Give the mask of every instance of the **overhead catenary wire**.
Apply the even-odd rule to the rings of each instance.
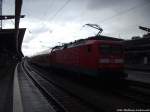
[[[71,0],[67,0],[56,12],[50,19],[51,22],[64,8],[68,5]]]
[[[50,7],[48,11],[47,8],[46,6],[45,13],[42,13],[45,15],[42,15],[46,18],[47,15],[48,17],[48,12],[50,9],[51,11],[52,6],[53,8],[54,0],[50,1],[46,4],[48,4],[48,7]]]
[[[64,4],[54,13],[54,15],[50,17],[50,20],[49,18],[45,20],[53,21],[56,16],[68,5],[71,0],[66,0]],[[42,23],[43,25],[41,28],[45,27],[46,24],[44,22]],[[52,5],[53,4],[54,0],[49,4]],[[47,12],[46,15],[47,17]]]
[[[65,3],[54,13],[55,14],[51,16],[50,19],[47,17],[46,17],[48,13],[47,9],[44,14],[45,14],[45,18],[48,18],[44,20],[46,21],[49,20],[49,21],[53,21],[56,16],[68,5],[71,0],[69,0],[65,1]],[[55,0],[53,0],[47,4],[49,4],[49,6],[52,6],[54,1]],[[41,20],[41,24],[43,24],[43,26],[41,28],[45,27],[46,23],[42,21]]]
[[[126,14],[134,10],[140,8],[144,8],[142,7],[150,5],[150,1],[149,3],[139,4],[135,6],[125,10],[118,12],[118,13],[111,16],[100,21],[99,23],[101,24],[107,22],[115,18]],[[80,31],[82,30],[84,25],[80,28],[79,32]],[[108,23],[106,23],[106,24],[107,24]]]
[[[105,22],[109,21],[117,17],[128,13],[138,8],[142,8],[140,7],[146,6],[150,4],[150,2],[147,4],[141,4],[143,5],[139,4],[131,8],[118,12],[118,13],[111,16],[100,21],[99,23],[101,24]],[[82,29],[81,27],[80,31]]]
[[[147,4],[139,4],[131,8],[118,12],[118,13],[111,16],[100,21],[100,23],[103,23],[110,20],[122,15],[126,14],[136,9],[140,8],[144,6],[146,6],[150,4],[150,2]]]
[[[136,9],[142,8],[146,6],[150,5],[150,1],[149,3],[139,4],[133,7],[126,10],[121,11],[118,13],[107,18],[103,19],[100,23],[101,25],[103,23],[108,24],[105,22],[111,21],[111,20],[116,18],[117,17],[127,14],[130,12],[135,10]],[[135,24],[135,25],[139,26],[136,24]],[[119,31],[114,31],[117,32]],[[132,31],[127,31],[130,32]],[[120,37],[120,34],[119,35]]]
[[[55,12],[54,15],[52,15],[50,18],[47,18],[45,21],[48,20],[50,21],[54,20],[54,18],[68,5],[71,0],[68,0]],[[49,3],[49,6],[52,6],[53,3],[55,1],[53,0]],[[48,10],[46,10],[44,14],[45,14],[45,19],[48,13]],[[44,27],[45,25],[43,25]],[[45,23],[44,24],[45,24]]]

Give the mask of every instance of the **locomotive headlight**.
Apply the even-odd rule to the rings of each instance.
[[[115,59],[115,63],[124,63],[124,60],[122,59]]]
[[[103,58],[99,60],[99,63],[109,63],[111,61],[107,58]]]

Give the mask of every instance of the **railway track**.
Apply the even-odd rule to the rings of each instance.
[[[137,81],[130,80],[126,80],[126,83],[131,86],[142,87],[140,88],[150,89],[150,83],[146,83]]]
[[[92,106],[78,98],[74,96],[68,92],[64,90],[64,89],[52,82],[43,77],[32,70],[31,69],[29,66],[28,68],[26,64],[24,61],[21,65],[24,71],[31,80],[32,78],[32,80],[36,86],[37,87],[38,87],[41,92],[46,98],[50,104],[51,105],[52,105],[57,112],[94,112],[98,111],[97,109],[93,108],[92,107]]]
[[[108,88],[105,90],[104,91],[111,93],[115,96],[117,95],[119,97],[124,100],[128,100],[126,101],[125,101],[124,105],[134,105],[132,106],[127,107],[130,108],[128,107],[133,108],[148,108],[150,107],[149,104],[150,104],[148,99],[150,99],[150,95],[148,93],[141,91],[139,91],[139,86],[137,86],[140,84],[135,84],[134,82],[134,86],[135,85],[137,85],[136,89],[135,86],[133,88],[133,84],[131,84],[132,82],[129,83],[129,81],[127,82],[126,80],[126,84],[129,86],[122,86],[125,88],[117,88],[119,87],[115,88],[111,89],[112,88]],[[98,108],[102,106],[101,103],[97,104],[95,103],[96,102],[99,101],[95,99],[95,101],[94,103],[94,101],[94,100],[90,100],[90,98],[86,99],[87,98],[82,96],[84,95],[80,92],[81,93],[74,93],[74,91],[72,90],[70,91],[73,91],[72,94],[76,94],[75,96],[79,97],[83,100],[85,100],[85,101],[90,103],[91,104],[95,106],[93,107],[98,107]],[[28,66],[29,69],[33,69],[33,71],[40,75],[40,73],[42,77],[44,73],[45,72],[41,72],[36,68],[32,67],[32,65],[28,65]],[[93,89],[96,89],[96,91],[100,96],[102,90],[99,91],[99,89],[102,89],[100,88],[91,87],[95,85],[93,85],[89,87]],[[68,87],[65,87],[63,83],[61,84],[58,80],[57,85],[58,86],[66,89]],[[48,79],[48,77],[44,77],[46,78],[44,79]],[[66,82],[64,81],[66,80],[62,81],[62,82]],[[115,103],[118,101],[114,101]],[[55,82],[54,82],[55,84],[57,83]],[[144,88],[146,85],[144,86],[143,84]],[[94,94],[92,92],[93,96]],[[92,95],[90,96],[93,97]],[[140,96],[145,96],[143,97]],[[120,107],[122,106],[117,106]],[[107,108],[106,110],[108,111]],[[46,76],[46,74],[44,75]],[[67,91],[69,91],[68,89]],[[124,107],[123,105],[122,107]],[[146,94],[148,95],[145,95]],[[108,107],[109,109],[109,106]]]
[[[117,87],[113,88],[109,88],[109,90],[113,91],[112,92],[124,97],[125,97],[134,101],[137,102],[147,105],[150,105],[150,84],[142,82],[130,80],[124,80],[121,86],[115,85]],[[98,89],[94,87],[97,86],[93,83],[95,85],[90,84],[91,87],[95,89]],[[87,83],[86,84],[87,86]]]
[[[149,105],[150,105],[150,84],[145,83],[136,81],[127,80],[124,82],[128,85],[124,88],[119,88],[120,91],[119,92],[116,88],[114,91],[119,94],[130,99],[135,100],[133,101],[138,102],[142,104]]]

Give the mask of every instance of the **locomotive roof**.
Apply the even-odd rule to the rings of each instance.
[[[104,40],[117,41],[123,41],[123,39],[119,39],[117,38],[111,37],[100,35],[99,36],[95,36],[84,39],[76,40],[73,42],[67,43],[61,46],[56,46],[52,49],[55,50],[63,50],[61,49],[69,48],[81,45],[86,44],[87,44],[87,41],[89,44],[89,40],[96,40],[94,41],[99,40]]]
[[[106,40],[119,41],[123,41],[123,39],[116,38],[112,37],[104,36],[105,35],[101,35],[99,36],[95,36],[87,38],[87,39],[94,40]]]

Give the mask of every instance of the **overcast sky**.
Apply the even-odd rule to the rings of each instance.
[[[90,28],[86,27],[81,27],[87,23],[91,23],[100,25],[104,29],[102,34],[119,38],[128,39],[133,36],[140,35],[144,34],[145,32],[138,29],[139,25],[150,27],[150,20],[149,22],[150,14],[150,0],[23,0],[22,14],[26,15],[25,19],[21,19],[21,23],[20,26],[27,28],[22,49],[25,55],[32,55],[36,53],[50,48],[61,43],[64,43],[76,40],[81,38],[85,38],[88,36],[96,34],[96,31]],[[4,0],[3,5],[3,14],[10,14],[14,13],[14,0]],[[6,27],[13,27],[13,21],[8,21],[3,25]]]

